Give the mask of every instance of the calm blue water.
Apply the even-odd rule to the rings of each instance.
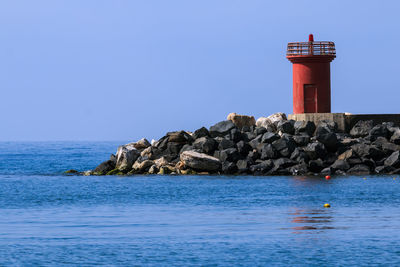
[[[301,266],[400,265],[400,177],[336,177],[328,181],[318,177],[239,177],[193,176],[179,177],[175,176],[95,177],[63,176],[62,172],[73,167],[81,170],[90,169],[113,153],[121,142],[93,143],[39,143],[0,143],[0,265],[18,265],[22,266],[43,265],[58,266],[62,265],[153,266]],[[323,203],[331,203],[330,209],[323,208]]]

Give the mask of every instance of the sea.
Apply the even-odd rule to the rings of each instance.
[[[163,176],[83,176],[62,174],[69,169],[85,170],[92,169],[111,155],[123,142],[0,142],[0,266],[222,266],[400,266],[400,176],[333,176],[329,181],[320,176]],[[328,202],[331,208],[323,207]]]

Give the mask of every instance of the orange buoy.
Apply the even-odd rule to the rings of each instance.
[[[326,175],[325,178],[327,180],[329,180],[331,177],[332,176]]]

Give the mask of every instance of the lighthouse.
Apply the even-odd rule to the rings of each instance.
[[[310,33],[308,42],[298,42],[288,43],[286,56],[288,60],[292,62],[293,68],[293,114],[314,113],[331,113],[331,96],[330,73],[330,63],[336,56],[335,43],[328,41],[314,41],[313,35]]]

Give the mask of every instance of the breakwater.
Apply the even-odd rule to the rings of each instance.
[[[193,132],[182,131],[170,132],[158,140],[150,142],[146,139],[120,146],[115,154],[92,170],[83,172],[84,175],[124,175],[147,174],[198,174],[261,175],[298,175],[333,174],[344,175],[389,174],[400,173],[400,128],[392,122],[386,122],[375,125],[371,120],[357,122],[347,133],[339,129],[335,121],[321,121],[316,124],[311,121],[300,121],[288,120],[284,113],[277,113],[267,117],[261,117],[257,121],[251,116],[247,116],[231,113],[226,120],[213,125],[208,129],[203,127]]]

